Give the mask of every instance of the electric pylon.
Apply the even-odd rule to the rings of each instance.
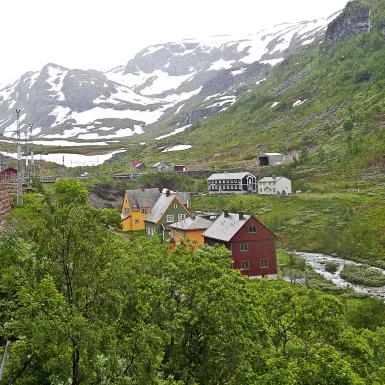
[[[17,204],[23,204],[23,172],[22,167],[21,148],[20,127],[20,115],[21,109],[16,109],[17,121]]]

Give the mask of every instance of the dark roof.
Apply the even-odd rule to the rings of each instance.
[[[194,218],[188,217],[190,218],[186,218],[181,221],[174,223],[170,225],[170,228],[174,228],[186,230],[195,230],[206,229],[210,227],[213,223],[213,222],[207,219],[198,216]]]
[[[255,178],[256,177],[248,172],[239,172],[237,173],[220,173],[212,174],[209,178],[208,176],[207,180],[212,180],[231,179],[241,179],[248,175],[250,175]]]
[[[11,171],[11,170],[15,172],[17,172],[17,169],[12,167],[8,167],[8,168],[1,170],[1,172]]]
[[[227,218],[223,214],[217,218],[215,222],[202,234],[205,238],[206,237],[219,240],[227,242],[231,240],[234,235],[239,231],[250,217],[250,215],[244,215],[242,220],[239,219],[239,214],[232,213],[228,213]]]
[[[138,210],[142,207],[153,207],[157,201],[161,194],[158,188],[150,188],[146,189],[126,190],[127,195],[129,202],[131,210]]]

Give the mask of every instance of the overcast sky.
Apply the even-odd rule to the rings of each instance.
[[[17,0],[1,0],[1,17],[0,26],[1,34],[0,85],[31,70],[35,71],[40,70],[45,64],[52,62],[66,67],[87,69],[92,68],[102,70],[124,64],[142,49],[149,45],[195,37],[205,37],[223,34],[243,34],[254,33],[284,22],[294,22],[326,17],[345,6],[348,0],[162,0]]]

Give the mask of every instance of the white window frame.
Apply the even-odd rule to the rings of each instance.
[[[186,216],[186,214],[178,214],[178,222],[184,220]]]
[[[169,223],[173,223],[174,221],[174,215],[172,214],[170,215],[166,215],[166,222]]]
[[[240,251],[243,252],[248,252],[248,243],[240,243]]]
[[[268,259],[261,259],[260,262],[260,267],[263,268],[268,268]]]

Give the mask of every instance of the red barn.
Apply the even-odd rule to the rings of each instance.
[[[3,181],[13,181],[17,179],[17,169],[10,167],[1,171],[0,175],[0,179]]]
[[[223,245],[231,251],[232,257],[233,268],[241,270],[242,274],[246,275],[254,279],[266,276],[270,279],[277,279],[277,267],[275,243],[277,238],[276,235],[254,217],[253,216],[245,215],[241,212],[238,214],[230,213],[225,209],[224,212],[203,234],[205,244],[212,246],[216,244]]]

